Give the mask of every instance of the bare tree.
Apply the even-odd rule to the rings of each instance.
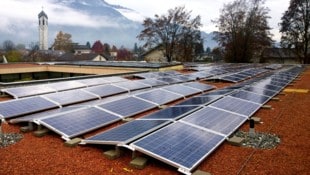
[[[184,42],[195,42],[196,36],[198,30],[202,25],[200,16],[196,16],[195,18],[191,19],[191,12],[186,11],[184,6],[180,7],[177,7],[173,9],[169,9],[167,15],[162,15],[160,16],[156,14],[154,20],[150,18],[146,18],[143,23],[144,29],[138,36],[138,39],[146,41],[144,46],[145,48],[150,47],[148,48],[161,45],[163,49],[164,54],[168,62],[170,62],[176,57],[178,48],[176,47],[181,46],[181,43],[183,40],[183,46],[188,46]],[[191,36],[191,40],[187,40],[183,37],[189,38]],[[197,42],[200,42],[200,37],[199,39]]]
[[[281,19],[282,21],[280,24],[281,27],[280,32],[282,33],[281,42],[282,47],[289,48],[294,48],[295,52],[298,56],[301,62],[302,63],[309,64],[310,60],[308,51],[310,46],[310,0],[291,0],[287,11],[286,11]]]
[[[219,19],[212,22],[217,24],[219,31],[216,35],[215,39],[217,40],[221,47],[223,47],[225,51],[224,57],[226,61],[231,62],[250,62],[252,58],[258,57],[263,49],[271,45],[272,43],[271,35],[267,20],[270,16],[267,16],[269,9],[263,6],[265,0],[236,0],[231,3],[225,4],[221,12]]]
[[[8,52],[9,51],[11,51],[15,49],[15,43],[14,45],[13,41],[9,40],[5,40],[3,43],[3,49]]]

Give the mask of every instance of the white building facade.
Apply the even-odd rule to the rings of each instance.
[[[38,14],[39,22],[39,49],[42,50],[48,50],[48,17],[44,11],[43,10]]]

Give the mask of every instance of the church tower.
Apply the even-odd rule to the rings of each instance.
[[[42,50],[48,50],[48,17],[44,11],[43,10],[38,14],[39,24],[39,49]]]

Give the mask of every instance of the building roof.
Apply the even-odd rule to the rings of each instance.
[[[111,59],[105,55],[94,53],[75,54],[73,53],[66,53],[62,55],[55,60],[56,61],[91,61],[96,58],[96,57],[100,55],[101,56],[105,58],[107,60]]]
[[[90,48],[86,45],[73,45],[73,49],[76,50],[91,50],[91,48]]]
[[[47,18],[48,20],[48,17],[46,13],[42,10],[38,15],[38,19],[39,18],[43,16]]]

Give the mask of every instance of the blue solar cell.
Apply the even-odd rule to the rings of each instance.
[[[192,88],[198,89],[202,91],[207,91],[215,88],[214,86],[202,83],[196,82],[191,82],[187,83],[183,83],[183,85],[188,86]]]
[[[123,93],[129,92],[127,90],[116,86],[110,85],[99,85],[101,86],[97,86],[86,88],[84,89],[87,91],[93,93],[101,97],[105,97],[118,94]]]
[[[185,97],[199,93],[203,92],[202,91],[198,89],[192,88],[189,86],[185,86],[180,84],[176,84],[174,85],[163,87],[163,89],[179,94],[185,96]]]
[[[167,163],[183,170],[191,171],[196,166],[208,155],[218,146],[224,141],[224,137],[216,134],[193,127],[179,122],[175,123],[167,126],[131,144],[135,149],[160,160],[163,160]]]
[[[213,102],[222,97],[221,95],[205,95],[203,96],[193,97],[185,100],[180,103],[176,104],[176,106],[193,105],[195,106],[200,105],[205,105]]]
[[[239,115],[224,111],[210,107],[207,107],[200,110],[189,115],[182,119],[180,120],[193,124],[221,133],[227,136],[231,134],[240,126],[247,120],[247,118]]]
[[[145,100],[150,101],[159,105],[161,105],[169,103],[179,99],[183,98],[183,96],[170,92],[169,92],[165,90],[160,89],[156,89],[154,90],[153,90],[139,94],[135,95],[136,96],[140,98],[145,99]]]
[[[122,88],[125,89],[132,91],[141,89],[150,88],[151,86],[146,84],[140,83],[136,81],[127,81],[123,82],[113,83],[114,86],[117,86]]]
[[[161,81],[149,78],[145,79],[139,80],[135,80],[138,81],[141,83],[147,84],[153,87],[167,85],[168,83]]]
[[[116,127],[93,136],[85,139],[83,142],[87,143],[106,144],[125,144],[145,135],[157,129],[170,123],[170,121],[162,120],[135,120]]]
[[[91,100],[98,99],[98,96],[96,96],[92,94],[85,92],[81,90],[68,90],[70,91],[66,91],[49,94],[44,95],[42,96],[56,102],[61,105],[67,105],[82,102]]]
[[[247,91],[241,91],[243,90],[239,91],[238,91],[232,94],[229,95],[231,96],[242,99],[257,103],[261,104],[265,104],[270,98],[270,97],[257,94]]]
[[[216,107],[222,109],[233,112],[239,114],[249,117],[257,111],[261,106],[260,104],[255,103],[232,97],[228,96],[225,97],[211,104],[210,106]]]
[[[228,75],[230,76],[226,76],[219,78],[222,80],[236,83],[244,80],[244,78],[242,78],[232,75]]]
[[[48,118],[43,119],[39,121],[40,123],[41,124],[59,134],[67,138],[69,138],[86,133],[90,131],[112,123],[122,119],[110,113],[109,113],[94,107],[90,107],[92,108],[83,108],[76,110],[68,112],[62,113],[58,115]]]
[[[141,113],[154,108],[158,106],[157,105],[134,97],[128,97],[126,98],[117,100],[103,104],[99,105],[99,107],[103,107],[102,108],[117,114],[125,118],[128,117],[132,116],[136,114]]]
[[[35,85],[31,86],[27,86],[19,87],[10,88],[2,90],[4,92],[11,95],[15,98],[19,98],[31,96],[35,95],[39,95],[49,93],[55,92],[55,90],[51,88],[47,87],[43,85]]]
[[[252,87],[248,87],[244,89],[243,90],[259,94],[271,97],[275,96],[278,92],[266,89],[265,89],[258,87],[250,86]]]
[[[3,116],[3,118],[10,118],[19,116],[32,113],[41,111],[58,107],[60,107],[54,103],[43,98],[38,96],[34,96],[36,97],[31,97],[13,100],[2,102],[0,104],[0,117]]]
[[[161,81],[171,84],[179,83],[184,82],[182,80],[169,77],[159,77],[161,78],[157,78],[155,79]]]
[[[86,85],[82,83],[75,81],[67,81],[63,82],[59,82],[47,84],[45,86],[49,87],[50,88],[55,89],[57,91],[62,91],[66,90],[75,89],[79,88],[86,87]]]
[[[192,112],[196,109],[198,109],[197,106],[172,106],[174,107],[169,107],[158,111],[150,114],[142,118],[143,119],[167,119],[165,120],[171,119],[175,120],[183,116],[188,114],[188,113]]]

